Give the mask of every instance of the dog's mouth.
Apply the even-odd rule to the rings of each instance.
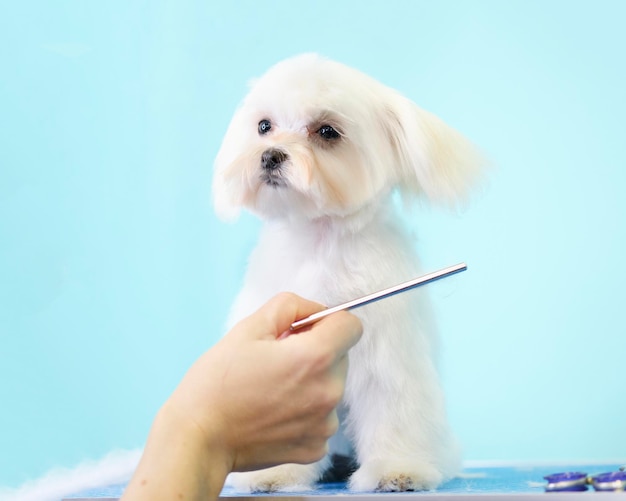
[[[262,183],[266,185],[275,188],[287,187],[288,183],[283,174],[282,169],[275,169],[271,171],[263,171],[260,176]]]

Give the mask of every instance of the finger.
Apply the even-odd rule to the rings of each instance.
[[[337,410],[335,408],[329,415],[326,420],[325,424],[326,428],[323,433],[322,437],[327,440],[329,439],[338,431],[340,422],[338,416]]]
[[[245,323],[248,324],[250,331],[255,333],[255,337],[263,337],[275,339],[288,330],[291,324],[298,319],[304,318],[325,308],[322,304],[307,300],[293,293],[283,292],[273,297],[264,305],[252,315],[245,319]]]
[[[325,309],[323,305],[303,298],[293,293],[280,293],[269,301],[261,311],[269,323],[274,326],[276,338],[285,332],[288,332],[291,325],[294,321]]]
[[[341,381],[345,381],[347,376],[349,363],[349,358],[346,356],[344,356],[335,364],[334,373],[335,376],[340,378]]]
[[[344,357],[349,350],[358,342],[362,335],[363,329],[361,322],[356,316],[345,311],[340,311],[325,318],[314,324],[309,330],[303,332],[298,336],[304,341],[311,342],[318,346],[322,345],[328,347],[336,353],[337,358]]]

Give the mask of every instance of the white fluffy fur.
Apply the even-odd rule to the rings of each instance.
[[[71,496],[85,490],[106,487],[118,484],[124,484],[128,482],[139,461],[142,451],[135,448],[135,450],[119,450],[111,452],[101,459],[85,461],[71,468],[57,467],[47,473],[41,477],[27,482],[20,487],[12,489],[13,488],[0,487],[0,501],[58,501],[66,496]]]
[[[225,217],[235,217],[242,207],[265,220],[257,247],[251,255],[245,283],[231,311],[231,323],[250,313],[276,293],[288,290],[331,306],[419,275],[420,271],[412,242],[394,211],[390,195],[398,190],[406,200],[415,197],[452,206],[462,200],[482,164],[470,143],[444,123],[393,90],[355,70],[311,53],[279,62],[254,84],[233,118],[216,159],[213,194],[217,212]],[[436,364],[437,336],[424,290],[417,290],[356,310],[364,325],[364,337],[350,353],[350,367],[341,413],[341,435],[331,441],[331,451],[353,452],[360,466],[349,481],[353,490],[430,490],[457,473],[460,463],[459,450],[449,430]],[[230,482],[244,491],[288,490],[310,485],[323,473],[327,460],[313,465],[285,465],[263,471],[231,475]],[[280,184],[274,187],[264,181],[261,156],[269,148],[279,149],[287,157],[273,174]],[[318,132],[322,125],[331,125],[341,136],[327,141]],[[264,135],[258,132],[259,121],[270,120],[272,129]]]

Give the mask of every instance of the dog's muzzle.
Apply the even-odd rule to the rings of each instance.
[[[282,151],[277,149],[272,148],[263,152],[261,159],[261,165],[264,170],[272,171],[276,169],[280,168],[281,165],[288,157],[286,153]]]
[[[288,155],[279,149],[271,148],[264,151],[261,156],[261,166],[262,172],[261,177],[264,183],[277,187],[286,185],[286,181],[283,176],[283,164],[288,159]]]

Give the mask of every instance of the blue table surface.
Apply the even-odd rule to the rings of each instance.
[[[430,491],[429,494],[448,495],[466,495],[471,494],[477,495],[543,494],[546,481],[542,478],[546,475],[559,472],[580,471],[591,475],[618,470],[620,464],[591,465],[509,466],[465,468],[460,476],[447,482],[435,491]],[[306,491],[259,494],[254,493],[254,497],[284,497],[349,496],[353,494],[346,487],[346,483],[331,483],[327,484],[318,484],[315,489]],[[124,484],[118,484],[95,489],[90,489],[67,496],[63,499],[115,499],[120,497],[124,489]],[[222,492],[221,497],[250,497],[250,494],[237,493],[231,487],[225,487]],[[419,496],[424,493],[395,493],[392,495],[408,495]],[[365,493],[369,495],[389,495],[389,493]],[[621,493],[622,498],[626,501],[626,493]],[[363,496],[364,492],[357,495]]]

